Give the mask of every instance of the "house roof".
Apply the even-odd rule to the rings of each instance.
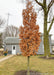
[[[9,44],[19,44],[20,42],[20,41],[19,37],[6,37],[6,40],[5,38],[4,43]],[[41,38],[43,35],[43,33],[41,33]],[[50,34],[50,36],[51,36],[51,35]]]
[[[20,41],[21,40],[17,37],[7,37],[4,41],[4,43],[9,44],[18,44]]]

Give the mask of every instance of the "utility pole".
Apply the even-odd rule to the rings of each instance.
[[[10,14],[8,12],[7,15],[7,31],[8,29],[9,18]],[[8,32],[5,33],[8,34]],[[5,44],[5,46],[6,46],[6,45]]]
[[[8,16],[7,19],[7,27],[9,22],[9,17],[12,16],[16,16],[18,15],[13,15],[9,13],[6,15]]]
[[[6,14],[8,15],[7,20],[7,27],[8,25],[10,13]]]

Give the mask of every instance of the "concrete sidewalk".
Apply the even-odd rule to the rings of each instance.
[[[1,62],[12,57],[13,56],[15,55],[9,55],[11,56],[7,56],[5,57],[0,59],[0,63]]]

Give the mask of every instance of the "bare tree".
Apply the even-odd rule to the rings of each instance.
[[[5,29],[3,34],[3,38],[10,37],[17,37],[19,33],[19,32],[18,28],[12,25],[11,26],[7,26]]]
[[[0,48],[2,48],[3,42],[2,37],[2,33],[0,33]]]
[[[48,0],[48,3],[47,0],[42,0],[42,3],[39,1],[38,0],[35,0],[37,4],[41,6],[42,9],[44,14],[44,24],[43,25],[44,25],[44,51],[45,51],[45,56],[50,56],[50,46],[49,46],[49,33],[51,29],[54,21],[54,15],[53,17],[52,20],[50,20],[50,19],[52,15],[48,15],[52,13],[52,11],[49,10],[53,10],[52,7],[54,3],[54,0]],[[50,23],[49,28],[48,28],[48,23]],[[50,18],[48,19],[48,17]],[[49,22],[49,21],[51,21]],[[49,21],[48,20],[49,20]]]
[[[5,20],[1,18],[1,15],[0,17],[0,28],[5,24]]]

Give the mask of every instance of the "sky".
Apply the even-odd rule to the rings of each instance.
[[[13,25],[19,28],[22,24],[23,23],[22,16],[22,11],[25,7],[24,4],[20,3],[22,2],[18,0],[0,0],[0,16],[7,21],[6,22],[5,24],[7,25],[8,13],[11,14],[9,16],[8,25]],[[43,13],[41,11],[37,16],[37,24],[38,24],[40,28],[39,31],[43,33],[43,17],[39,14]],[[51,35],[52,33],[52,38],[54,41],[54,23],[50,32]],[[0,27],[0,31],[3,31],[5,29],[3,28],[1,29]]]

